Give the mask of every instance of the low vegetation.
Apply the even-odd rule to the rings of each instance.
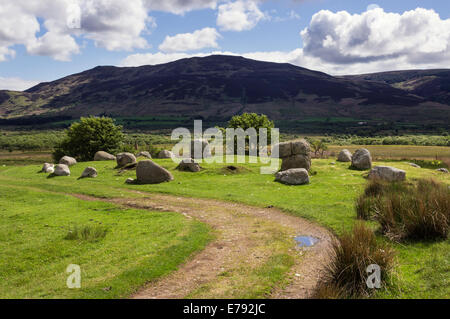
[[[412,184],[400,183],[388,183],[376,180],[371,181],[366,188],[364,192],[356,201],[356,210],[358,218],[365,219],[375,219],[380,225],[382,233],[394,240],[428,240],[447,239],[449,231],[450,221],[450,190],[448,186],[431,179],[421,179]]]
[[[64,239],[71,240],[79,240],[94,241],[99,240],[105,237],[107,232],[106,228],[100,225],[86,225],[80,226],[76,225],[70,227]]]
[[[316,298],[345,298],[368,297],[377,290],[369,288],[366,282],[368,275],[367,269],[369,265],[375,264],[380,267],[381,282],[380,285],[386,287],[394,265],[395,252],[392,248],[378,241],[373,231],[363,223],[359,222],[354,225],[351,231],[346,232],[339,236],[332,244],[331,260],[324,273],[323,282],[320,284],[316,293]]]
[[[0,185],[0,279],[0,298],[116,298],[127,297],[148,282],[159,278],[173,271],[193,253],[203,249],[213,237],[210,228],[204,224],[175,213],[122,208],[113,204],[97,201],[84,201],[67,195],[55,193],[32,187],[32,183],[13,186],[1,180]],[[68,275],[65,271],[69,264],[80,265],[82,277],[82,289],[67,289],[66,280]]]

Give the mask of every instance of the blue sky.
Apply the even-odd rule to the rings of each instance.
[[[450,67],[450,1],[444,0],[419,1],[415,0],[378,1],[344,0],[274,0],[193,0],[187,5],[177,0],[101,0],[93,7],[84,0],[48,0],[32,3],[36,0],[0,0],[0,89],[24,89],[41,81],[49,81],[101,65],[134,66],[167,62],[178,58],[215,53],[235,54],[257,59],[279,62],[286,62],[334,74],[355,74],[398,69]],[[79,28],[67,28],[67,20],[74,3],[81,11],[75,15],[79,20]]]

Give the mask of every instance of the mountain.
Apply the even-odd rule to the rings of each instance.
[[[345,76],[344,78],[355,80],[362,80],[373,81],[388,84],[396,88],[402,89],[416,95],[426,98],[427,100],[440,102],[446,104],[450,104],[450,70],[446,69],[435,69],[433,70],[420,70],[398,71],[385,72],[352,76]]]
[[[158,65],[135,67],[101,66],[51,82],[41,83],[23,92],[11,91],[0,91],[0,118],[14,118],[32,115],[77,117],[89,115],[105,115],[117,117],[134,116],[183,116],[217,120],[225,120],[235,114],[246,112],[266,113],[272,119],[285,121],[302,120],[309,118],[326,117],[369,119],[423,123],[448,123],[450,118],[449,81],[450,70],[408,71],[381,73],[369,75],[337,77],[285,63],[262,62],[234,56],[213,55],[201,58],[196,57]]]

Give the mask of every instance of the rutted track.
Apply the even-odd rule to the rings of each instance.
[[[121,198],[113,199],[104,199],[76,194],[71,195],[84,200],[100,200],[134,208],[177,212],[208,224],[215,230],[216,236],[214,241],[171,274],[147,285],[134,294],[131,298],[183,298],[187,297],[204,298],[233,297],[232,286],[240,283],[232,282],[224,274],[240,267],[256,268],[261,265],[277,252],[277,241],[292,244],[288,251],[295,261],[288,275],[287,284],[275,286],[267,297],[274,298],[309,298],[318,281],[323,267],[327,262],[332,235],[326,229],[304,219],[284,213],[274,208],[259,208],[236,203],[138,192],[145,197],[128,199]],[[319,243],[309,248],[297,248],[293,238],[297,235],[309,235],[320,239]]]

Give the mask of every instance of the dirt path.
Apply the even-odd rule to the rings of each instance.
[[[331,235],[326,229],[304,219],[289,215],[274,208],[260,208],[234,203],[203,199],[180,197],[169,195],[140,193],[144,198],[128,199],[108,199],[107,201],[134,208],[177,212],[208,224],[215,230],[216,238],[205,249],[194,256],[173,273],[155,282],[150,283],[131,297],[134,298],[226,298],[242,296],[241,286],[254,286],[251,282],[251,270],[260,267],[279,251],[287,251],[294,258],[294,264],[288,275],[287,284],[282,287],[276,287],[268,297],[273,298],[306,298],[310,296],[319,278],[323,266],[327,261]],[[300,235],[313,236],[321,240],[315,245],[308,248],[298,248],[293,237]],[[106,200],[87,196],[74,194],[72,195],[84,200]]]

